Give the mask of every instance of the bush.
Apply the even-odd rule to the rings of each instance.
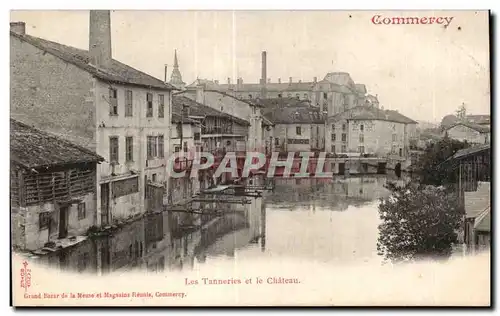
[[[392,195],[381,200],[379,207],[379,212],[382,222],[379,226],[379,238],[377,244],[377,251],[387,260],[395,262],[426,258],[448,258],[451,254],[453,244],[457,242],[457,231],[462,223],[463,209],[459,207],[456,197],[446,192],[443,187],[423,186],[411,182],[401,188],[389,183],[388,188],[392,191]]]

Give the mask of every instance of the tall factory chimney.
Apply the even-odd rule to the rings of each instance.
[[[112,57],[111,32],[110,10],[90,10],[89,37],[89,51],[91,58],[92,64],[98,67],[108,67],[111,65]]]
[[[265,99],[266,97],[267,91],[266,87],[267,77],[267,53],[268,52],[264,51],[262,53],[262,64],[261,83],[261,98]]]

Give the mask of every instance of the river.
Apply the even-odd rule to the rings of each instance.
[[[232,261],[236,262],[248,260],[278,260],[282,258],[303,259],[325,262],[353,263],[377,258],[376,247],[378,232],[378,199],[390,194],[384,186],[388,180],[402,182],[408,179],[387,175],[371,175],[345,178],[341,177],[330,179],[277,179],[274,190],[261,198],[251,198],[251,203],[246,205],[226,205],[221,208],[234,210],[222,216],[203,216],[177,212],[166,212],[149,215],[116,231],[112,236],[89,239],[72,247],[37,259],[41,262],[59,269],[101,275],[135,270],[153,273],[174,270],[196,269],[197,265],[216,264],[220,261]]]

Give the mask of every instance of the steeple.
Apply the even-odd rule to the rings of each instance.
[[[171,84],[179,88],[184,88],[185,84],[182,80],[182,76],[180,72],[179,67],[176,49],[174,52],[174,63],[170,81],[170,85]]]

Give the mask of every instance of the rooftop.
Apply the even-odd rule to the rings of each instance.
[[[325,124],[325,115],[322,114],[318,108],[309,107],[301,106],[291,106],[289,107],[276,107],[270,108],[263,110],[263,114],[267,119],[275,124]]]
[[[173,101],[173,107],[172,111],[174,115],[176,112],[179,118],[182,111],[182,107],[185,106],[189,107],[190,115],[196,116],[211,117],[220,117],[227,118],[241,125],[248,126],[250,122],[237,117],[217,110],[211,107],[197,102],[185,96],[179,95],[174,95],[172,99]]]
[[[374,106],[356,106],[344,112],[335,115],[330,117],[331,120],[341,119],[356,120],[378,120],[394,122],[406,124],[417,124],[417,122],[405,116],[397,111],[393,110],[385,110],[378,108]]]
[[[481,133],[486,133],[490,132],[490,127],[467,122],[458,122],[446,128],[446,130],[448,130],[454,127],[459,126],[461,125],[472,129],[477,131]]]
[[[36,168],[77,163],[94,162],[104,161],[104,158],[89,150],[56,136],[27,125],[10,118],[10,152],[12,161],[26,168]]]
[[[10,35],[30,44],[57,57],[86,71],[98,78],[104,80],[117,83],[135,85],[149,88],[153,88],[167,90],[176,90],[175,87],[141,71],[113,59],[110,67],[105,69],[99,68],[91,64],[91,60],[89,51],[65,45],[29,35],[26,34],[22,35],[11,31]]]

